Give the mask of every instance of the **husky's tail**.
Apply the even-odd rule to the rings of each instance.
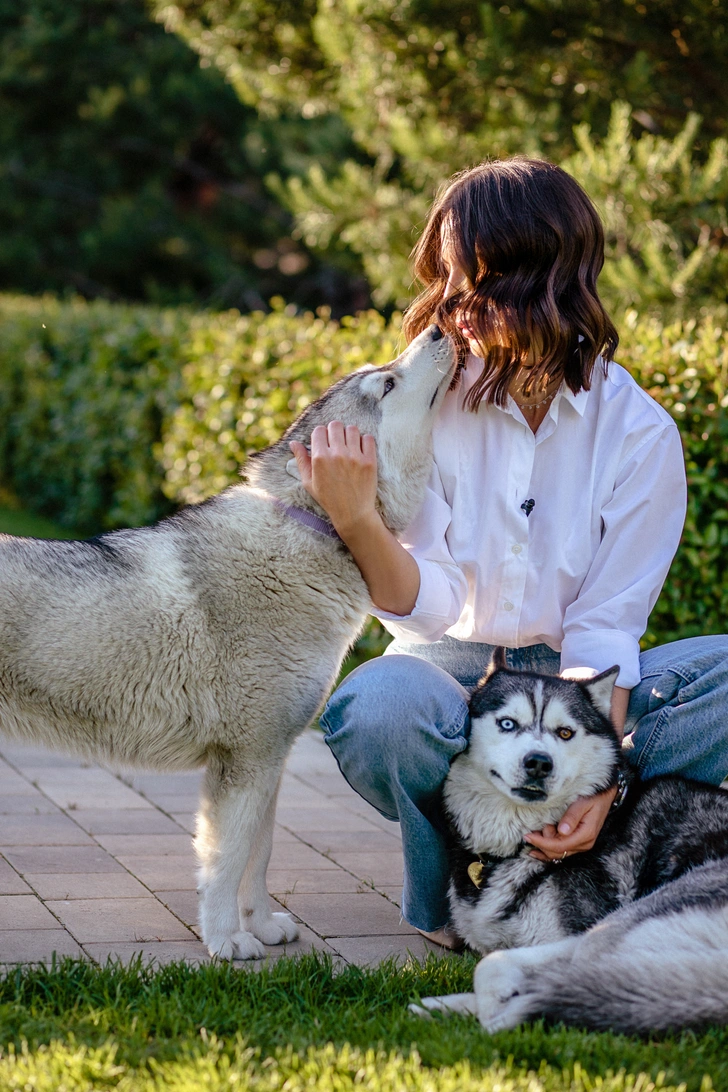
[[[551,963],[538,960],[530,968],[525,960],[519,962],[523,978],[518,1000],[521,1019],[544,1017],[551,1022],[563,1022],[598,1030],[634,1033],[728,1023],[728,862],[722,860],[700,866],[647,897],[605,919],[575,941],[570,951]]]

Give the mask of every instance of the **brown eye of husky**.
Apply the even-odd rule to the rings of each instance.
[[[384,383],[383,393],[383,397],[391,391],[395,386],[395,380],[391,377],[387,377]]]
[[[574,734],[574,730],[564,727],[557,730],[557,735],[563,740],[568,740],[572,738]]]

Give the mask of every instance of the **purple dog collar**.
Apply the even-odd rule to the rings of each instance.
[[[314,513],[298,507],[286,504],[277,498],[273,498],[273,503],[276,508],[300,523],[325,536],[336,540],[342,541],[335,529],[330,523]]]

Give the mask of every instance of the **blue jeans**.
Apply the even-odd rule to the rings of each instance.
[[[403,916],[411,925],[431,932],[448,921],[448,869],[438,795],[453,758],[466,748],[469,730],[468,697],[490,659],[493,646],[445,638],[431,645],[392,643],[383,657],[366,663],[347,676],[329,700],[321,720],[327,742],[350,785],[386,817],[401,824],[404,859]],[[631,692],[626,728],[625,753],[644,779],[672,772],[716,785],[728,776],[728,635],[685,639],[641,654],[641,681]],[[507,663],[513,668],[557,675],[561,657],[543,644],[507,651]]]

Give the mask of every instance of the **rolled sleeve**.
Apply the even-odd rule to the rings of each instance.
[[[639,644],[679,543],[686,511],[686,482],[681,442],[676,427],[672,424],[646,440],[627,457],[619,472],[612,496],[602,510],[602,539],[579,595],[565,612],[562,645],[562,670],[579,667],[591,667],[601,671],[618,664],[621,670],[615,684],[630,689],[640,681]]]
[[[620,671],[615,684],[630,690],[640,682],[639,641],[629,634],[615,630],[590,630],[564,636],[561,652],[561,673],[580,668],[591,668],[598,674],[615,665],[619,665]]]
[[[456,573],[448,576],[442,565],[414,556],[420,572],[420,587],[413,611],[407,616],[396,615],[376,609],[374,614],[396,638],[417,643],[427,643],[439,640],[458,617],[461,608],[453,585],[458,583]]]

